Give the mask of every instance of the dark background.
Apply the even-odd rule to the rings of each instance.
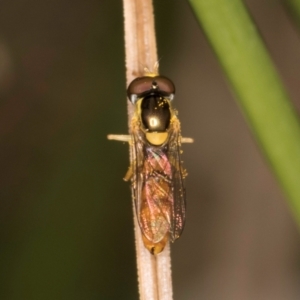
[[[134,245],[132,211],[129,185],[121,180],[128,167],[128,145],[105,140],[107,133],[127,133],[122,6],[122,1],[71,0],[1,0],[0,9],[0,269],[0,298],[9,300],[38,299],[138,299]],[[184,146],[184,160],[189,173],[187,180],[188,216],[184,234],[172,247],[174,299],[271,300],[288,300],[299,299],[300,241],[298,232],[281,192],[266,165],[236,104],[219,66],[186,1],[155,0],[156,23],[161,73],[173,79],[177,89],[175,101],[182,124],[183,135],[193,137],[196,143]],[[300,109],[300,45],[299,34],[279,1],[273,0],[248,0],[247,4],[257,23],[271,55],[296,106]]]

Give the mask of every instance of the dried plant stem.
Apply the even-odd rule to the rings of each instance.
[[[152,0],[123,0],[124,10],[125,36],[126,72],[127,85],[136,77],[144,75],[144,68],[152,69],[157,61],[156,41],[155,36],[154,22]],[[173,300],[172,291],[170,249],[168,244],[163,252],[156,256],[151,255],[142,242],[141,232],[137,220],[134,207],[134,217],[136,246],[138,277],[140,299],[145,300]],[[133,114],[133,106],[128,100],[128,112],[129,124]]]

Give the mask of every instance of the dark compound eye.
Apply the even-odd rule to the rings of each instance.
[[[153,77],[148,77],[144,76],[146,77],[139,77],[133,80],[128,87],[127,92],[128,97],[131,101],[131,96],[134,95],[140,96],[141,95],[149,91],[150,92],[152,88]]]
[[[166,77],[162,76],[156,76],[158,77],[154,77],[154,79],[157,85],[157,89],[163,93],[167,95],[174,94],[175,92],[175,87],[172,81]]]
[[[138,98],[148,95],[155,94],[163,96],[168,97],[172,100],[175,92],[175,87],[172,81],[166,77],[162,76],[151,77],[149,76],[145,76],[143,77],[139,77],[133,80],[128,87],[127,92],[128,97],[131,102],[135,103]]]

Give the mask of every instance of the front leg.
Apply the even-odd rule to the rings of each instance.
[[[127,182],[128,181],[133,177],[133,171],[132,164],[128,169],[123,179],[123,180]]]

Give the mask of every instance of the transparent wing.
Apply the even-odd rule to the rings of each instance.
[[[186,215],[186,196],[184,184],[183,180],[186,173],[182,166],[182,162],[180,156],[181,136],[180,127],[180,123],[176,116],[172,117],[169,133],[169,138],[167,151],[167,155],[170,163],[172,167],[172,186],[173,192],[174,202],[170,227],[170,232],[171,240],[173,241],[180,237],[184,227]]]
[[[144,133],[140,130],[139,126],[139,122],[136,117],[131,122],[131,156],[133,176],[132,179],[132,192],[134,196],[135,205],[136,209],[137,217],[140,223],[139,217],[139,213],[141,206],[141,193],[144,182],[143,168],[145,157],[145,137]]]

